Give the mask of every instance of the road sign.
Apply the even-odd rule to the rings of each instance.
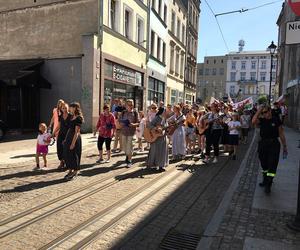
[[[286,28],[286,44],[300,44],[300,21],[297,21],[293,22],[288,22]]]
[[[288,2],[290,6],[294,13],[298,16],[300,16],[300,0],[288,0]]]

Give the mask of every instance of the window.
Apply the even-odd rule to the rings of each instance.
[[[265,61],[261,61],[261,69],[266,69],[266,61],[264,60]]]
[[[175,50],[174,46],[171,45],[170,61],[170,73],[173,73],[174,71],[174,61],[175,57],[174,59],[175,55]]]
[[[276,69],[277,62],[275,61],[273,61],[272,64],[272,69]]]
[[[156,0],[152,0],[152,8],[155,9],[156,9]]]
[[[206,64],[209,64],[209,60],[206,60]]]
[[[272,72],[272,81],[275,81],[276,79],[276,73],[274,72]]]
[[[245,70],[246,68],[246,61],[242,61],[241,64],[241,70]]]
[[[261,94],[265,94],[265,86],[263,85],[259,87],[259,93]]]
[[[124,19],[124,34],[126,38],[131,39],[132,37],[132,19],[131,17],[132,15],[130,10],[126,8],[125,10]]]
[[[219,74],[222,75],[224,75],[224,68],[220,68],[219,70]]]
[[[179,65],[180,61],[179,63],[180,57],[179,50],[176,50],[176,56],[175,69],[175,73],[178,74],[179,74]]]
[[[235,94],[235,87],[236,86],[232,85],[230,87],[230,94]]]
[[[178,103],[177,102],[177,98],[178,92],[176,90],[172,89],[171,92],[171,101],[170,99],[171,103],[172,104]]]
[[[183,23],[182,26],[182,37],[181,38],[184,45],[185,43],[185,27]]]
[[[176,12],[172,11],[171,24],[171,30],[175,35],[175,17],[176,19],[175,13]]]
[[[116,0],[111,0],[110,3],[110,25],[111,29],[115,30],[117,29],[116,24]]]
[[[203,69],[199,69],[198,73],[201,77],[203,74]]]
[[[215,69],[214,67],[212,70],[212,75],[216,75],[217,71],[216,67]]]
[[[230,77],[230,81],[236,81],[236,72],[231,72]]]
[[[231,69],[234,70],[236,69],[236,61],[232,61],[231,64]]]
[[[157,51],[156,56],[158,60],[161,60],[160,56],[161,52],[161,40],[158,36],[157,38],[157,49],[156,53]]]
[[[246,72],[240,72],[240,79],[241,81],[245,81],[246,79]]]
[[[137,17],[138,22],[137,20],[137,43],[142,46],[144,46],[144,23],[142,19],[138,18]]]
[[[180,70],[180,76],[183,77],[184,71],[184,53],[181,54]]]
[[[252,61],[251,64],[251,69],[256,69],[256,61]]]
[[[256,72],[250,72],[250,79],[251,81],[255,81],[256,79]]]
[[[149,77],[148,86],[148,101],[153,101],[157,102],[164,101],[165,96],[165,83],[151,77]]]
[[[166,44],[167,43],[163,42],[163,46],[162,57],[162,61],[165,65],[166,61]]]
[[[260,80],[262,81],[266,81],[266,72],[261,72],[260,75]]]
[[[205,75],[208,75],[206,76],[210,75],[210,69],[206,68],[208,69],[205,69]]]
[[[151,30],[151,40],[150,49],[150,53],[153,57],[154,54],[155,44],[155,32]]]
[[[162,1],[161,0],[158,0],[158,13],[161,17],[162,13],[161,14]]]
[[[164,8],[164,18],[163,19],[166,24],[167,22],[167,6],[165,3]]]
[[[180,29],[181,23],[178,17],[177,22],[177,36],[180,41]]]

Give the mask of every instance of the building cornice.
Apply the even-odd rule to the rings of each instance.
[[[168,31],[169,35],[173,38],[174,41],[175,39],[176,43],[177,43],[185,50],[186,50],[186,46],[173,34],[169,29]]]

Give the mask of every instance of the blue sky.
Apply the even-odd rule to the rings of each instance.
[[[241,39],[245,40],[245,45],[244,50],[263,50],[270,44],[272,40],[277,44],[278,29],[276,23],[278,17],[284,0],[283,1],[254,10],[246,12],[220,16],[218,18],[220,24],[226,41],[230,51],[238,51],[238,41]],[[221,35],[214,17],[204,0],[202,0],[201,6],[199,38],[198,53],[198,62],[203,62],[204,56],[224,55],[228,52]],[[235,10],[250,8],[277,0],[207,0],[215,13],[220,13]]]

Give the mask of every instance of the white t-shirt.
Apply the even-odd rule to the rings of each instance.
[[[51,136],[49,133],[45,133],[43,134],[39,134],[37,138],[38,144],[41,145],[48,145],[47,141],[48,141]]]
[[[144,129],[146,124],[146,118],[142,118],[140,121],[139,127],[137,128],[136,133],[137,138],[142,138],[144,133]]]
[[[241,125],[242,124],[238,121],[231,121],[227,123],[229,124],[228,125],[229,129],[232,128],[236,127],[240,127]],[[229,130],[229,133],[231,135],[239,135],[239,133],[238,129],[232,129],[234,130]]]
[[[240,118],[241,123],[241,127],[244,128],[249,128],[250,124],[251,116],[249,115],[242,115]]]

